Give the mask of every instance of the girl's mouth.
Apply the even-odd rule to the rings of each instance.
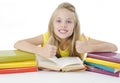
[[[65,29],[61,29],[58,31],[62,34],[64,34],[68,32],[69,31]]]

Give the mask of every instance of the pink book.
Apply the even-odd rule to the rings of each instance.
[[[88,57],[99,59],[103,60],[110,61],[118,63],[120,63],[120,53],[110,52],[94,52],[92,53],[88,53],[87,56]]]
[[[110,72],[100,69],[90,66],[89,67],[88,65],[86,70],[92,72],[103,74],[112,76],[119,77],[120,77],[120,72],[118,72],[114,73]]]

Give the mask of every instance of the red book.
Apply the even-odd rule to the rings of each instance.
[[[109,72],[105,70],[97,68],[91,66],[87,66],[87,69],[85,70],[92,72],[103,74],[112,76],[119,77],[120,77],[120,72],[112,73],[114,72]]]
[[[93,53],[88,53],[87,56],[88,57],[99,59],[103,60],[110,61],[118,63],[120,63],[120,53],[110,52],[95,52]]]
[[[14,73],[18,73],[31,72],[37,72],[38,71],[38,67],[36,66],[34,67],[29,67],[17,68],[12,68],[4,69],[0,69],[0,74],[5,74]]]

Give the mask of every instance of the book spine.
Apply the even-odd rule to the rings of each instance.
[[[120,72],[119,74],[119,72],[114,73],[110,72],[100,69],[93,67],[89,66],[88,65],[86,70],[89,71],[98,73],[107,75],[119,77]]]
[[[110,67],[105,66],[93,63],[87,62],[85,62],[85,64],[91,66],[99,68],[107,71],[112,72],[114,73],[115,71],[115,69]]]
[[[38,71],[38,67],[36,66],[32,66],[34,67],[29,67],[17,68],[12,68],[4,69],[0,69],[0,74],[7,74],[14,73],[18,73],[31,72],[37,72]]]
[[[119,59],[112,57],[113,58],[109,57],[104,57],[104,54],[103,56],[99,56],[98,54],[98,56],[93,54],[87,54],[87,58],[88,57],[99,59],[109,61],[113,62],[120,63],[120,59]]]
[[[89,62],[102,65],[107,66],[113,68],[120,68],[120,64],[118,63],[107,61],[98,59],[92,58],[88,58],[87,56],[86,61],[87,62]]]
[[[31,60],[33,61],[26,61],[20,62],[16,62],[4,63],[0,63],[0,69],[7,68],[14,68],[27,67],[36,66],[37,64],[35,60]]]

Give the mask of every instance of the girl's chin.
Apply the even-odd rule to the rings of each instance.
[[[64,34],[57,34],[57,36],[61,39],[67,39],[69,36],[70,35]]]
[[[67,39],[68,37],[63,36],[59,36],[60,39]]]

